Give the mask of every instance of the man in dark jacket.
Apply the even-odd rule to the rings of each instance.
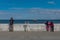
[[[14,21],[12,17],[11,17],[9,25],[9,31],[12,32],[13,30],[13,25]]]
[[[45,24],[46,26],[46,31],[49,31],[49,27],[48,22],[47,20]]]

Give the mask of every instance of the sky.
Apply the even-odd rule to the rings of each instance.
[[[13,17],[15,19],[60,19],[60,0],[0,0],[0,19],[10,19],[10,17]]]

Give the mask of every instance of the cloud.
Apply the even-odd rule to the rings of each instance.
[[[48,1],[48,4],[57,4],[53,1]]]
[[[14,17],[15,19],[60,19],[60,10],[57,9],[44,9],[44,8],[10,8],[11,10],[10,11],[3,11],[3,13],[0,15],[0,19],[1,17],[5,17],[4,19],[7,17],[6,15],[8,15],[8,18],[11,16]],[[15,9],[14,11],[13,9]],[[17,11],[16,11],[17,10]],[[4,13],[4,14],[3,13]],[[5,14],[6,13],[6,14]],[[2,15],[2,16],[1,15]],[[5,16],[4,15],[5,15]],[[5,17],[6,16],[6,17]]]
[[[42,14],[46,13],[44,14],[51,14],[60,13],[60,10],[56,9],[58,10],[54,9],[50,9],[38,8],[8,8],[11,9],[13,12],[14,10],[14,13],[20,12],[23,13],[28,13],[33,14],[34,13],[38,14],[38,13]],[[17,11],[16,12],[16,10],[17,10]]]
[[[8,14],[4,11],[0,10],[0,14]]]

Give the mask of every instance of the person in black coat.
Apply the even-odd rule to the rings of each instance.
[[[46,26],[46,31],[49,31],[49,27],[48,22],[47,20],[45,24]]]
[[[10,20],[9,23],[10,21],[9,26],[9,31],[11,31],[12,33],[13,29],[13,25],[14,21],[12,17],[11,18]]]

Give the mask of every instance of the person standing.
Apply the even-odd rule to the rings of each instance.
[[[47,20],[45,24],[46,26],[46,31],[49,31],[49,27],[48,22]]]
[[[51,30],[51,22],[49,20],[48,24],[49,28],[49,33]]]
[[[11,17],[9,25],[9,32],[13,32],[13,25],[14,21],[12,17]]]
[[[51,32],[54,32],[54,23],[52,21],[50,25],[51,27]]]

